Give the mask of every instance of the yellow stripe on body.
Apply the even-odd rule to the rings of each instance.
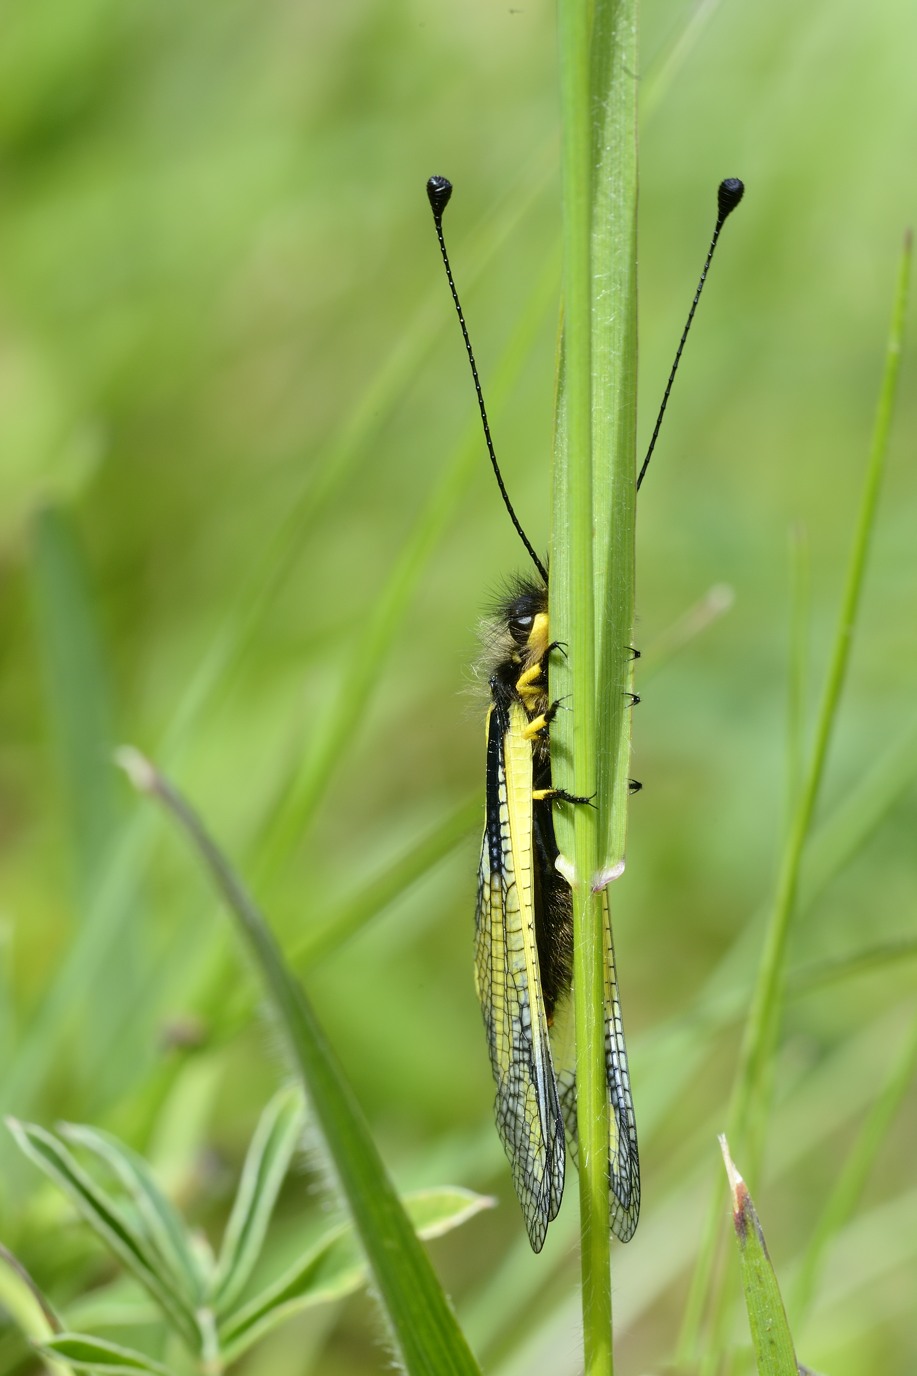
[[[534,1249],[540,1250],[549,1220],[557,1214],[563,1192],[564,1140],[539,973],[535,927],[532,837],[532,748],[524,733],[528,718],[520,703],[510,703],[502,720],[488,716],[488,742],[500,750],[494,791],[488,798],[488,822],[481,858],[475,971],[477,988],[488,1031],[492,1066],[497,1086],[496,1119]],[[490,850],[491,832],[499,835],[499,857]]]
[[[501,827],[508,840],[514,883],[506,888],[504,903],[504,924],[507,972],[516,993],[515,1016],[522,1025],[516,1029],[516,1055],[520,1050],[530,1052],[534,1075],[525,1074],[522,1084],[524,1096],[523,1116],[528,1132],[527,1154],[537,1177],[550,1173],[552,1198],[548,1203],[550,1218],[557,1211],[563,1186],[564,1147],[562,1133],[557,1144],[557,1100],[539,968],[535,930],[533,860],[533,764],[531,743],[527,735],[528,717],[521,705],[512,701],[509,710],[509,727],[503,738],[505,797],[501,799]]]

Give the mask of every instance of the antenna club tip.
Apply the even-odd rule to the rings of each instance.
[[[726,178],[719,184],[717,195],[719,219],[724,220],[738,205],[742,199],[745,189],[744,183],[739,178]]]
[[[441,175],[433,175],[427,181],[426,188],[429,201],[434,214],[437,218],[441,217],[450,199],[453,188],[452,183],[445,177]]]

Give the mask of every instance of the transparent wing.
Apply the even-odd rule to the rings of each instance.
[[[558,1213],[563,1193],[565,1158],[564,1130],[554,1072],[539,973],[535,932],[532,860],[532,746],[523,733],[528,720],[520,705],[511,702],[505,709],[495,705],[489,714],[487,733],[487,812],[479,875],[475,962],[476,984],[485,1023],[496,1090],[495,1115],[533,1250],[541,1250],[549,1223]]]
[[[611,1230],[623,1242],[629,1241],[637,1226],[640,1204],[640,1181],[637,1137],[621,1011],[618,993],[607,892],[602,892],[605,957],[605,1054],[609,1112],[609,1177]],[[562,1113],[567,1129],[572,1158],[577,1161],[575,1054],[573,1002],[571,993],[555,1011],[551,1034]]]

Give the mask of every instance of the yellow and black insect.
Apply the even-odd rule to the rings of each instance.
[[[496,1119],[534,1251],[541,1250],[548,1225],[560,1208],[564,1184],[565,1127],[572,1145],[576,1140],[576,1094],[572,994],[572,908],[570,887],[560,872],[551,806],[558,802],[588,802],[553,788],[547,735],[559,703],[549,701],[547,676],[550,642],[546,584],[526,581],[519,583],[494,617],[489,681],[492,699],[486,729],[486,817],[478,881],[475,970],[496,1087]],[[605,911],[606,1059],[610,1114],[609,1173],[612,1229],[624,1242],[632,1236],[638,1219],[640,1189],[636,1131],[606,905]]]
[[[560,1208],[564,1188],[566,1139],[576,1157],[576,1095],[572,984],[573,952],[572,897],[555,837],[552,808],[556,803],[585,804],[591,802],[553,787],[548,734],[560,704],[549,693],[549,659],[561,646],[549,636],[548,574],[516,517],[497,464],[477,369],[444,240],[442,218],[453,188],[446,178],[435,176],[426,183],[440,248],[470,363],[489,455],[510,518],[537,570],[537,579],[519,579],[490,620],[485,650],[491,698],[486,731],[485,823],[478,882],[475,949],[475,974],[496,1088],[495,1115],[533,1250],[541,1251],[549,1224]],[[605,973],[605,1050],[609,1119],[608,1171],[611,1231],[626,1243],[636,1230],[640,1203],[638,1144],[618,992],[607,898],[603,897]],[[657,437],[675,373],[723,221],[742,197],[742,183],[732,179],[720,185],[716,229],[638,482],[639,488]]]

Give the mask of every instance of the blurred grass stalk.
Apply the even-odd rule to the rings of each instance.
[[[236,924],[236,929],[269,994],[309,1101],[335,1175],[363,1249],[399,1359],[410,1376],[475,1376],[479,1368],[430,1263],[381,1160],[359,1106],[305,994],[289,970],[267,922],[195,813],[162,775],[134,749],[123,748],[116,757],[137,789],[159,801],[189,841]]]
[[[44,509],[36,517],[33,558],[37,620],[58,764],[72,807],[75,862],[85,911],[75,941],[0,1078],[0,1103],[25,1114],[71,1031],[85,993],[137,938],[136,878],[153,835],[149,814],[135,814],[115,824],[110,755],[115,742],[108,699],[108,651],[98,632],[87,573],[61,508]],[[175,768],[252,648],[267,611],[314,529],[340,494],[401,399],[405,385],[446,320],[439,308],[423,307],[399,335],[399,343],[345,414],[317,469],[308,472],[286,518],[240,586],[232,606],[181,697],[156,753],[165,770]],[[372,682],[366,682],[361,667],[371,660],[361,643],[357,673],[350,666],[321,737],[338,745],[370,701],[379,666],[408,615],[417,586],[437,549],[443,523],[481,460],[476,416],[445,460],[441,480],[365,631],[377,657]],[[328,746],[317,756],[290,748],[288,769],[252,847],[252,864],[263,877],[278,869],[306,831],[328,779]],[[122,978],[112,983],[112,996],[88,1023],[83,1072],[95,1089],[93,1112],[133,1077],[141,1050],[131,1030],[141,1025],[134,982]],[[549,151],[540,149],[524,177],[495,216],[495,224],[472,253],[467,279],[472,284],[544,188],[551,163]],[[494,382],[495,412],[521,371],[539,311],[546,312],[556,293],[556,264],[546,263]],[[203,953],[201,1005],[217,1025],[224,1019],[227,959],[222,949]],[[168,987],[176,972],[167,967],[144,979],[146,1003],[153,1009],[158,991]]]
[[[872,439],[836,631],[810,752],[792,808],[769,922],[745,1029],[730,1107],[728,1137],[749,1163],[749,1174],[759,1174],[771,1098],[775,1054],[785,989],[785,967],[790,926],[799,909],[798,892],[805,851],[808,845],[847,672],[876,517],[879,493],[887,455],[903,344],[912,254],[912,237],[909,231],[903,244],[894,296],[885,362]],[[710,1212],[686,1310],[680,1349],[681,1356],[697,1351],[701,1325],[710,1289],[720,1226],[719,1203],[715,1202]],[[715,1298],[712,1319],[714,1335],[722,1325],[722,1289]],[[716,1361],[716,1339],[705,1346],[709,1362]]]
[[[626,690],[630,680],[634,589],[636,142],[636,21],[633,0],[563,0],[559,7],[564,275],[564,318],[557,414],[550,593],[552,626],[568,652],[552,665],[552,696],[570,699],[571,711],[560,714],[551,741],[557,784],[580,796],[597,797],[597,807],[576,807],[557,817],[560,852],[575,856],[574,954],[584,1366],[586,1376],[613,1371],[608,1178],[609,1131],[605,1063],[602,915],[598,892],[623,861],[630,751]]]

